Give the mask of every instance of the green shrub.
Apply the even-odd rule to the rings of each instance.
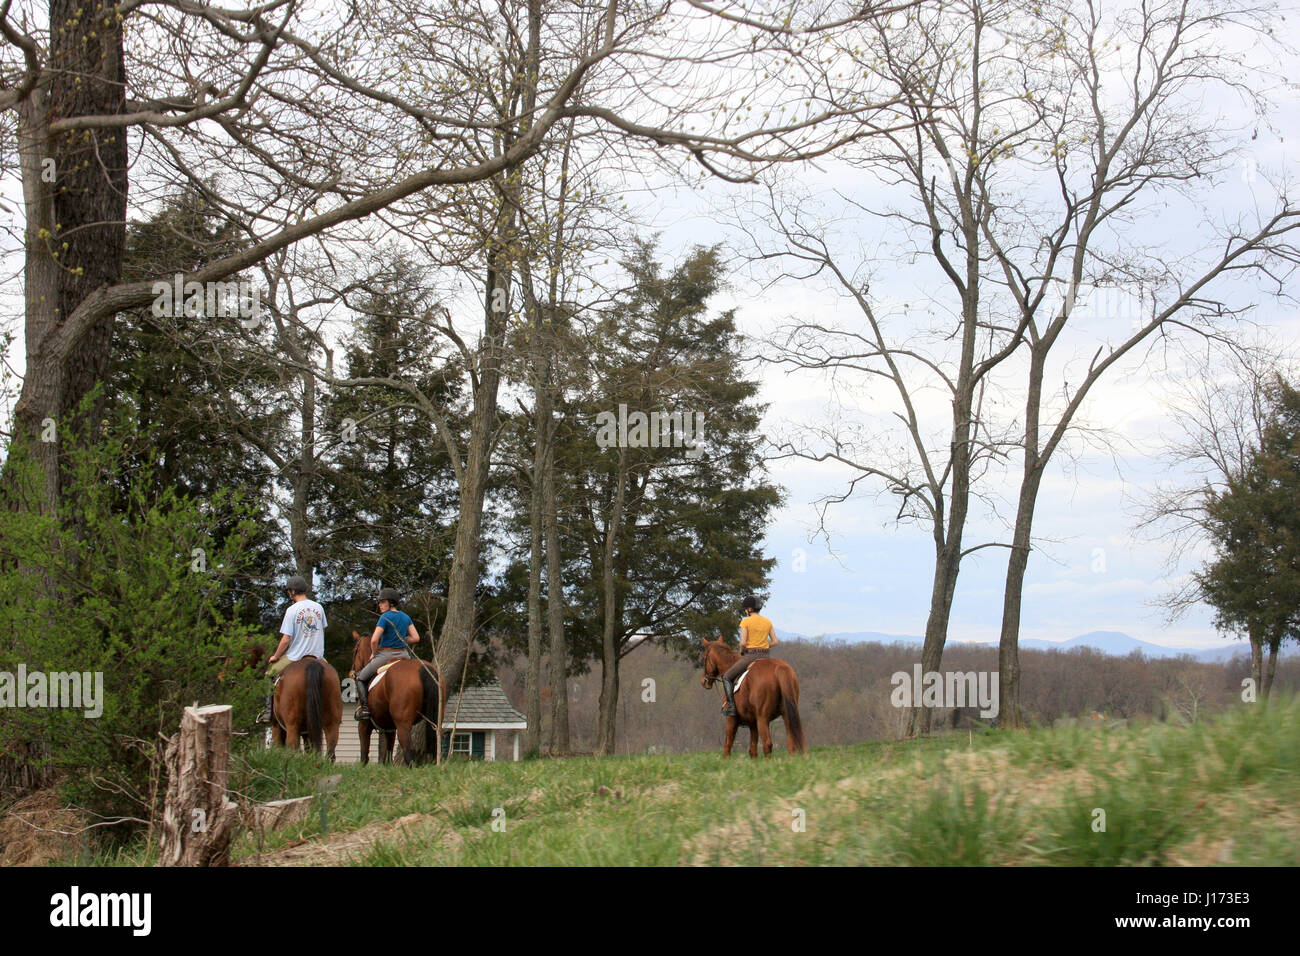
[[[159,733],[174,734],[183,707],[195,703],[227,702],[247,711],[259,686],[238,678],[229,660],[242,660],[252,630],[233,619],[231,593],[246,564],[244,543],[254,530],[245,504],[226,493],[198,502],[158,488],[148,470],[126,464],[131,443],[140,439],[130,426],[120,426],[87,448],[65,440],[65,490],[58,515],[42,514],[36,503],[41,472],[16,444],[6,450],[3,481],[10,507],[0,507],[0,629],[9,637],[0,648],[0,672],[90,673],[90,688],[103,678],[97,716],[87,717],[83,708],[6,708],[0,726],[0,755],[18,755],[65,779],[68,800],[108,821],[141,824],[156,812],[162,787]]]

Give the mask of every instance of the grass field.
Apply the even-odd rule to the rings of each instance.
[[[325,774],[343,774],[328,807],[328,835],[317,815],[275,834],[242,836],[235,857],[244,865],[526,865],[825,864],[838,865],[1133,865],[1300,865],[1300,697],[1240,709],[1196,726],[1045,729],[813,749],[801,758],[780,752],[767,761],[711,753],[533,760],[516,763],[460,762],[438,767],[330,766],[309,756],[256,752],[240,759],[232,787],[259,801],[310,794]],[[99,862],[122,865],[152,862],[143,850]]]

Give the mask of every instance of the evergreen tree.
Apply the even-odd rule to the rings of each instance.
[[[324,438],[334,447],[328,472],[315,502],[316,526],[328,530],[315,543],[327,589],[336,601],[335,624],[329,631],[331,652],[349,650],[352,626],[368,634],[377,614],[373,596],[382,586],[398,589],[423,636],[435,636],[445,605],[447,574],[456,524],[457,490],[451,462],[431,423],[401,393],[390,388],[362,386],[330,391],[324,413]],[[433,303],[415,264],[400,256],[384,274],[373,278],[370,292],[359,301],[354,331],[343,347],[347,378],[390,377],[409,381],[445,408],[454,423],[463,402],[461,367],[440,354],[434,332],[421,318]]]
[[[632,281],[591,332],[589,388],[563,404],[557,461],[567,502],[565,554],[576,557],[569,565],[575,648],[598,648],[603,674],[597,751],[613,752],[619,661],[643,638],[655,639],[684,655],[693,655],[701,637],[734,633],[742,595],[762,588],[775,561],[764,556],[761,543],[770,512],[783,500],[780,491],[767,481],[758,431],[763,409],[753,401],[759,385],[743,376],[734,312],[709,317],[707,304],[722,286],[723,272],[718,248],[698,248],[674,270],[663,270],[650,243],[640,241],[624,266]]]
[[[1207,509],[1208,527],[1218,556],[1197,575],[1204,594],[1216,611],[1215,624],[1222,629],[1247,634],[1252,647],[1253,674],[1262,697],[1269,697],[1278,649],[1284,641],[1300,638],[1300,392],[1279,377],[1271,390],[1269,418],[1262,433],[1259,447],[1253,450],[1239,474],[1231,476],[1223,493],[1211,494]],[[1270,652],[1267,668],[1260,667],[1264,647]]]
[[[166,491],[199,502],[210,502],[227,492],[235,492],[255,516],[255,534],[245,542],[256,577],[241,579],[228,598],[241,605],[244,620],[254,620],[267,609],[276,584],[263,576],[283,564],[284,552],[276,522],[275,476],[249,436],[272,440],[286,428],[287,410],[276,369],[266,357],[269,329],[235,315],[179,314],[158,316],[148,307],[122,314],[114,325],[114,339],[104,392],[107,421],[117,421],[124,415],[134,421],[130,442],[123,449],[130,461],[122,476],[151,475],[152,489],[133,489],[157,497]],[[177,193],[151,218],[128,228],[124,276],[127,280],[188,273],[239,249],[243,241],[232,224],[222,221],[196,190]],[[234,527],[215,528],[218,542]]]

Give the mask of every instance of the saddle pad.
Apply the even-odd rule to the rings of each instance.
[[[739,690],[749,675],[750,670],[746,669],[737,680],[733,688],[733,697]]]
[[[368,686],[368,690],[373,690],[378,684],[387,671],[402,659],[397,659],[386,664],[380,667],[372,680]]]

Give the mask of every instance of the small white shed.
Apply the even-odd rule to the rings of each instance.
[[[465,688],[462,694],[453,693],[449,698],[444,711],[443,755],[453,754],[474,759],[518,761],[521,755],[521,733],[528,727],[524,715],[514,709],[499,682],[495,680],[487,684]],[[360,759],[360,742],[354,715],[356,698],[355,685],[350,677],[342,681],[344,711],[336,753],[336,763],[357,763]],[[378,735],[371,735],[371,759],[376,761],[378,754]]]

